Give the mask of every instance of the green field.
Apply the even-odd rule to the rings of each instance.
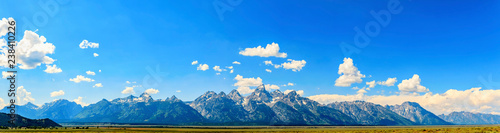
[[[400,132],[404,133],[409,132],[439,132],[446,133],[469,132],[500,132],[500,125],[487,125],[479,126],[474,126],[343,126],[321,127],[312,126],[300,127],[282,127],[278,126],[264,127],[225,127],[221,126],[213,127],[180,127],[158,128],[130,127],[102,127],[98,128],[94,127],[87,129],[71,129],[74,127],[66,127],[67,129],[62,128],[54,129],[4,129],[0,130],[0,132],[201,132],[228,132],[226,133],[235,132],[241,133],[262,132],[289,133],[306,132],[316,132],[320,133],[327,132],[340,132],[357,133],[368,132],[372,133],[383,132]]]

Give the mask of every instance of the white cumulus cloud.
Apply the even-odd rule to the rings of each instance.
[[[96,88],[100,87],[103,87],[102,83],[98,83],[93,86],[95,88],[98,87]]]
[[[49,73],[58,73],[62,72],[62,69],[57,67],[55,64],[53,66],[47,65],[45,66],[47,67],[45,71],[44,69],[44,72]]]
[[[79,46],[81,49],[92,48],[99,48],[99,43],[91,42],[90,42],[87,40],[83,40],[79,45]]]
[[[235,62],[232,62],[232,64],[235,64],[240,65],[241,63],[237,61],[233,61]]]
[[[78,98],[73,100],[73,102],[74,102],[82,106],[83,107],[90,105],[88,104],[83,102],[83,97],[81,97],[79,96]]]
[[[199,67],[198,65],[197,70],[200,70],[205,71],[209,69],[209,66],[206,64],[199,64]]]
[[[273,72],[269,69],[265,69],[265,71],[270,73]]]
[[[363,94],[368,92],[364,89],[360,89],[356,92],[359,94]]]
[[[80,83],[82,81],[88,82],[92,82],[95,80],[88,78],[87,78],[81,75],[78,75],[74,78],[68,80],[71,81],[72,81],[76,83]]]
[[[429,89],[425,87],[420,84],[421,80],[417,74],[414,74],[412,78],[403,80],[398,86],[399,90],[404,93],[417,92],[428,92],[429,90]]]
[[[270,57],[274,56],[275,57],[286,58],[287,56],[287,54],[285,53],[280,53],[279,51],[280,49],[278,44],[273,42],[272,44],[267,44],[267,46],[265,48],[261,46],[256,47],[252,48],[245,48],[245,50],[239,52],[239,54],[246,56],[253,56],[266,57]]]
[[[95,72],[88,70],[90,71],[86,71],[86,74],[89,75],[95,75]]]
[[[267,84],[266,83],[265,88],[268,92],[269,91],[276,90],[276,89],[280,89],[281,88],[277,85]]]
[[[265,65],[273,65],[272,61],[268,60],[269,61],[264,61]]]
[[[0,37],[4,36],[9,32],[8,30],[9,25],[10,27],[9,21],[14,21],[14,19],[12,18],[7,18],[9,19],[3,18],[0,20]]]
[[[291,62],[287,62],[283,63],[280,65],[285,69],[292,69],[292,71],[296,72],[301,70],[306,64],[306,61],[304,60],[299,61],[290,59],[287,60]]]
[[[394,86],[394,85],[397,81],[396,77],[392,78],[389,78],[385,81],[378,81],[377,84],[387,86]]]
[[[1,97],[0,99],[0,107],[4,107],[8,105],[6,104],[5,104],[3,99]]]
[[[27,103],[28,102],[33,102],[36,100],[31,96],[31,92],[28,92],[25,88],[24,90],[24,86],[19,86],[17,89],[16,96],[16,100],[17,98],[16,102],[18,105],[22,105]]]
[[[135,94],[134,87],[136,86],[131,86],[133,87],[125,87],[125,89],[120,93],[125,94]]]
[[[94,58],[95,57],[99,56],[99,54],[95,53],[93,53]]]
[[[375,80],[368,82],[366,82],[366,85],[369,85],[368,88],[374,88],[376,85]]]
[[[198,61],[196,60],[192,62],[191,65],[195,65],[198,64]]]
[[[237,90],[242,94],[247,94],[253,92],[253,89],[250,89],[250,87],[255,87],[261,85],[262,85],[262,79],[260,77],[254,78],[243,78],[243,76],[239,75],[238,75],[233,79],[238,81],[232,86],[237,86],[238,88]]]
[[[24,33],[23,40],[19,41],[16,47],[16,62],[20,69],[33,69],[42,64],[52,64],[55,60],[46,54],[54,54],[55,46],[51,43],[46,42],[46,38],[43,36],[39,36],[37,33],[27,30]],[[7,56],[9,55],[8,50],[7,43],[4,39],[0,39],[0,65],[4,67],[9,67],[8,58]]]
[[[159,93],[159,90],[151,88],[146,90],[145,89],[145,93],[150,94],[155,94]]]
[[[219,66],[215,66],[213,67],[214,71],[222,72],[223,71],[227,71],[225,69],[221,69],[221,67]]]
[[[340,64],[339,67],[338,74],[341,75],[335,82],[335,86],[348,87],[352,85],[350,84],[356,83],[360,83],[362,82],[362,78],[365,78],[365,75],[361,74],[357,67],[354,66],[353,61],[351,58],[344,58],[344,63]]]
[[[60,91],[55,91],[50,93],[51,98],[52,97],[61,96],[65,94],[66,93],[62,90],[58,90]]]
[[[6,78],[10,77],[13,73],[5,71],[2,71],[2,78],[6,79]]]

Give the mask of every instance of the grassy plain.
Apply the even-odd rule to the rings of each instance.
[[[124,133],[141,132],[145,133],[154,132],[183,132],[204,133],[208,132],[243,133],[265,132],[270,133],[300,133],[304,132],[321,133],[337,132],[356,133],[380,133],[389,132],[404,133],[427,132],[452,133],[467,133],[471,132],[488,133],[493,133],[500,132],[500,125],[476,125],[474,126],[302,126],[292,127],[288,126],[284,127],[280,126],[258,126],[252,127],[234,126],[226,127],[226,126],[196,127],[167,127],[163,128],[155,127],[151,128],[141,127],[99,127],[101,128],[92,127],[88,129],[72,129],[72,127],[53,129],[1,129],[0,132],[55,132],[59,133],[68,132],[96,132],[117,132]]]

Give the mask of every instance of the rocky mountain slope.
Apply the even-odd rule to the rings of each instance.
[[[439,115],[439,117],[448,122],[461,125],[473,125],[492,124],[500,124],[500,115],[486,114],[481,113],[463,112],[453,112],[447,115],[441,114],[443,115]]]
[[[354,101],[350,102],[335,102],[327,105],[346,114],[352,118],[358,123],[364,125],[414,125],[415,123],[399,115],[380,105],[368,102],[360,101]]]
[[[92,104],[86,107],[71,120],[74,122],[103,122],[126,123],[139,123],[162,124],[184,124],[205,122],[205,120],[197,111],[190,107],[180,100],[173,96],[164,100],[153,100],[150,95],[144,93],[139,97],[131,96],[124,98],[120,98],[110,101],[104,99],[95,104]]]
[[[417,103],[413,102],[405,102],[400,105],[386,106],[386,108],[414,122],[419,125],[450,125],[451,123],[445,121],[434,114],[426,110]]]
[[[356,124],[351,118],[335,109],[329,108],[307,98],[302,97],[294,91],[287,94],[284,94],[278,90],[270,93],[265,89],[264,85],[261,85],[252,93],[249,96],[243,97],[235,90],[227,95],[222,92],[218,94],[210,91],[204,94],[191,103],[190,106],[197,110],[199,113],[211,122],[232,123],[248,123],[256,125],[351,125]]]
[[[31,119],[39,119],[48,118],[55,121],[60,122],[67,121],[71,119],[78,113],[83,109],[82,106],[77,104],[77,103],[69,101],[64,99],[60,99],[49,103],[47,103],[39,107],[29,102],[28,103],[24,105],[16,106],[16,113]],[[0,112],[6,113],[10,110],[5,107]]]
[[[453,113],[449,115],[439,117],[426,110],[416,103],[408,102],[398,105],[384,107],[380,105],[363,101],[337,102],[325,105],[301,96],[294,91],[284,93],[278,90],[270,92],[262,84],[249,95],[243,96],[236,89],[227,94],[223,92],[217,93],[209,91],[190,102],[184,102],[174,96],[166,99],[153,99],[149,94],[144,93],[137,97],[132,95],[123,98],[119,98],[109,101],[105,99],[85,107],[64,99],[47,103],[39,107],[31,103],[17,107],[17,111],[20,115],[35,119],[48,118],[58,122],[95,122],[118,123],[155,124],[194,125],[443,125],[452,123],[463,124],[497,124],[500,118],[493,115],[482,115],[462,113]],[[5,107],[2,112],[8,112]]]

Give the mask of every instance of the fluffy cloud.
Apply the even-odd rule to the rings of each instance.
[[[209,69],[209,66],[206,64],[199,64],[199,67],[198,65],[197,70],[200,70],[205,71]]]
[[[0,107],[4,107],[8,105],[6,104],[5,104],[3,99],[1,97],[0,99]]]
[[[363,88],[364,89],[360,89],[355,93],[362,94],[367,93],[367,91]]]
[[[14,21],[14,19],[12,18],[7,18],[9,19],[4,18],[3,17],[1,21],[0,19],[0,37],[5,36],[8,32],[8,27],[10,26],[9,21]]]
[[[239,75],[238,75],[233,79],[238,81],[233,85],[236,86],[257,86],[262,85],[262,79],[260,77],[254,78],[243,78],[243,76]]]
[[[90,105],[88,104],[83,102],[83,98],[79,96],[78,98],[73,100],[73,102],[74,102],[82,106],[83,107]]]
[[[55,91],[50,93],[51,98],[52,97],[61,96],[65,94],[66,93],[62,90],[58,90],[60,91]]]
[[[447,114],[456,111],[463,111],[476,112],[487,113],[500,112],[500,101],[497,99],[500,99],[500,90],[481,90],[481,88],[473,88],[466,90],[462,91],[451,89],[442,94],[434,94],[430,92],[423,95],[393,95],[387,96],[379,95],[367,96],[362,94],[352,95],[343,95],[331,94],[333,95],[325,94],[307,97],[311,99],[319,102],[325,104],[338,101],[348,101],[361,100],[383,105],[391,105],[400,104],[406,101],[416,102],[426,109],[436,114]]]
[[[180,90],[175,91],[178,93],[179,93],[182,91]]]
[[[369,85],[368,88],[374,88],[376,85],[375,80],[368,82],[366,82],[366,85]]]
[[[417,74],[414,74],[412,78],[403,80],[398,86],[399,90],[403,93],[420,92],[428,92],[429,90],[429,89],[425,87],[420,84],[421,80]]]
[[[27,103],[28,102],[34,102],[35,100],[33,97],[32,99],[31,92],[29,92],[25,89],[24,88],[23,86],[19,86],[17,89],[16,96],[16,100],[17,98],[16,102],[18,105],[22,105]]]
[[[339,67],[338,74],[341,75],[335,82],[335,86],[348,87],[352,85],[350,84],[356,83],[360,83],[362,82],[362,78],[365,78],[365,75],[361,74],[357,67],[354,66],[353,61],[351,58],[344,58],[344,63],[340,64]]]
[[[45,71],[44,69],[44,72],[49,73],[59,73],[63,71],[54,64],[53,66],[47,65],[45,66],[47,67]]]
[[[86,71],[86,74],[89,75],[95,75],[95,72],[88,70],[90,71]]]
[[[390,86],[394,86],[394,85],[397,81],[396,77],[392,78],[389,78],[385,81],[378,81],[377,84],[381,85]]]
[[[292,83],[289,82],[287,85],[290,86],[294,86],[296,84]]]
[[[102,83],[98,83],[93,86],[95,88],[98,87],[96,88],[100,87],[103,87]]]
[[[81,75],[77,75],[76,78],[69,79],[69,81],[72,81],[76,83],[80,83],[82,81],[88,82],[92,82],[95,80],[88,78],[87,78]]]
[[[241,63],[237,61],[233,61],[235,62],[232,62],[232,64],[235,64],[240,65]]]
[[[195,65],[198,64],[198,61],[196,60],[192,62],[191,65]]]
[[[137,86],[133,86],[131,87],[125,87],[125,89],[120,93],[125,94],[135,94],[134,87],[135,87]]]
[[[265,65],[273,65],[272,61],[268,60],[269,61],[264,61]]]
[[[285,58],[287,57],[287,54],[285,53],[280,53],[279,51],[280,49],[278,44],[273,42],[272,44],[267,44],[267,46],[265,48],[261,46],[256,47],[252,48],[245,48],[245,50],[239,52],[239,54],[246,56],[251,56],[268,57],[273,57],[271,56]]]
[[[277,85],[274,85],[268,84],[266,85],[265,86],[266,90],[270,91],[274,90],[279,89],[281,88]]]
[[[280,65],[285,69],[292,69],[292,71],[296,72],[301,70],[306,64],[306,61],[305,60],[299,61],[294,60],[290,59],[287,60],[291,62],[287,62],[283,63]]]
[[[155,94],[159,93],[159,90],[151,88],[146,90],[145,89],[145,93],[150,94]]]
[[[226,68],[230,69],[230,73],[233,73],[234,71],[233,67],[234,68],[233,66],[226,66]]]
[[[215,66],[213,67],[214,71],[222,72],[223,71],[227,71],[225,69],[221,69],[220,66]]]
[[[269,69],[265,69],[265,71],[270,73],[273,72]]]
[[[249,89],[251,88],[247,86],[240,86],[242,87],[238,87],[237,90],[240,94],[248,94],[254,92],[254,90],[253,89]]]
[[[95,57],[99,56],[99,54],[95,53],[93,53],[94,58]]]
[[[20,69],[33,69],[42,64],[52,64],[55,60],[46,55],[48,54],[54,54],[55,47],[53,44],[46,42],[46,38],[44,36],[40,36],[34,32],[27,30],[24,33],[23,40],[19,41],[16,47],[16,62]],[[8,52],[7,43],[4,39],[0,39],[0,66],[9,67],[7,55],[9,54]]]
[[[90,42],[87,40],[83,40],[79,45],[79,46],[81,49],[92,48],[99,48],[99,44],[98,43]]]
[[[2,71],[2,78],[6,79],[7,78],[11,76],[13,74],[10,72]]]
[[[295,92],[299,95],[302,96],[303,96],[304,92],[303,90],[299,90]],[[286,90],[283,92],[285,95],[292,91],[295,91],[293,90]]]
[[[233,79],[238,81],[232,86],[237,86],[238,88],[237,90],[242,94],[247,94],[253,92],[253,89],[250,89],[250,87],[255,87],[261,85],[262,85],[262,79],[260,77],[254,78],[243,78],[243,76],[239,75],[238,75]]]

